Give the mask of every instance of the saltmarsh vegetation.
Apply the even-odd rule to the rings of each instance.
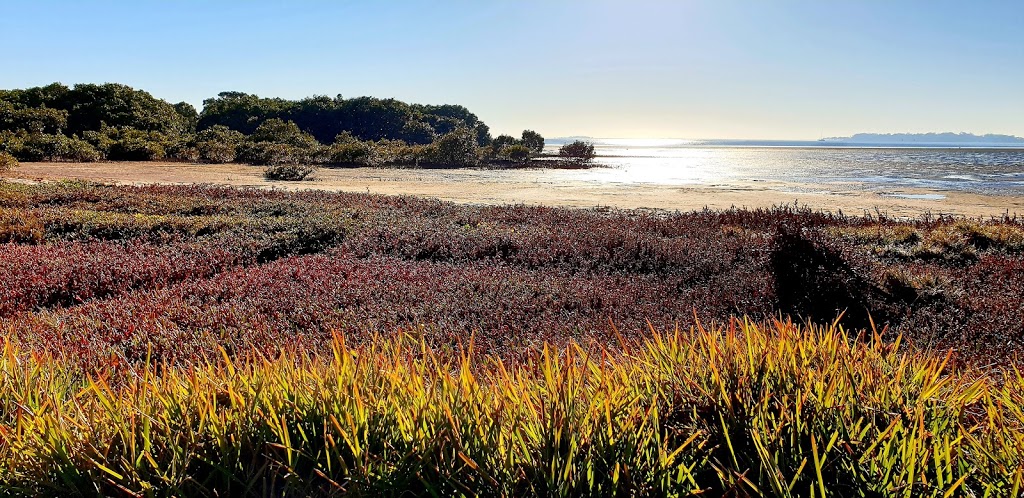
[[[685,495],[700,491],[713,496],[1019,496],[1022,476],[1022,396],[1020,303],[1024,298],[1024,226],[1019,219],[968,220],[934,217],[911,221],[834,215],[792,207],[683,213],[457,205],[434,200],[346,193],[265,191],[197,186],[112,186],[83,183],[0,183],[0,458],[0,495],[389,495],[402,493],[450,495]]]
[[[685,496],[703,492],[715,496],[1018,496],[1024,486],[1024,378],[1016,369],[999,376],[880,339],[878,335],[852,336],[837,328],[733,321],[725,327],[697,327],[599,351],[572,344],[563,349],[547,348],[519,364],[474,355],[472,346],[441,356],[411,335],[376,337],[357,348],[336,337],[329,350],[314,354],[289,349],[273,357],[223,358],[182,368],[143,365],[115,378],[99,370],[83,377],[48,356],[25,356],[16,344],[6,343],[0,367],[0,488],[7,493],[38,496],[99,495],[205,496],[456,495],[483,496]]]

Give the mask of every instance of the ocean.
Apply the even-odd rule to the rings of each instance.
[[[921,189],[1015,196],[1024,196],[1024,146],[1002,147],[988,145],[934,144],[908,146],[879,144],[851,144],[811,141],[741,141],[729,140],[703,141],[681,140],[587,139],[594,144],[598,157],[595,161],[603,166],[574,175],[576,180],[612,183],[646,183],[670,185],[709,185],[739,181],[778,181],[820,186],[824,191],[837,184],[856,185],[865,191],[902,196],[912,195],[941,198],[941,194],[900,194],[900,189]],[[549,139],[547,150],[554,153],[563,142]]]

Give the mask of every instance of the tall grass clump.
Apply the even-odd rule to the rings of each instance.
[[[0,373],[0,494],[42,496],[96,495],[171,496],[483,495],[488,496],[679,496],[703,492],[715,496],[1019,496],[1024,479],[1024,378],[1016,369],[995,374],[876,337],[852,337],[838,327],[803,327],[786,321],[761,324],[734,320],[727,326],[659,334],[609,350],[572,344],[561,349],[547,348],[515,364],[473,353],[472,345],[452,354],[434,353],[416,336],[377,337],[355,348],[337,337],[329,351],[314,353],[290,348],[273,357],[222,358],[185,368],[160,365],[129,367],[115,379],[104,369],[76,374],[57,360],[22,350],[16,343],[5,342]]]

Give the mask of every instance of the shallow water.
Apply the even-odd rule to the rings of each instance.
[[[740,145],[709,142],[601,140],[595,142],[599,163],[609,167],[571,172],[576,180],[617,183],[646,183],[670,185],[707,185],[739,181],[776,181],[820,185],[823,192],[838,184],[859,184],[863,189],[885,195],[900,195],[899,189],[910,188],[1002,195],[1024,196],[1024,148],[898,147],[872,146],[863,147],[822,146],[812,142],[782,142],[770,145],[759,144]]]

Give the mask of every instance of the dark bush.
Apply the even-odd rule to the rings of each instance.
[[[197,143],[197,150],[201,161],[212,163],[226,163],[233,162],[237,156],[237,151],[236,146],[226,143],[211,141],[206,141]]]
[[[511,145],[515,145],[520,143],[517,139],[509,135],[503,135],[496,136],[489,145],[496,150],[500,150]]]
[[[523,163],[527,162],[531,153],[531,149],[524,145],[517,144],[505,148],[503,152],[506,157],[511,161],[518,163]]]
[[[367,160],[366,164],[372,166],[401,166],[418,165],[422,162],[431,163],[437,155],[437,144],[422,145],[410,144],[400,140],[381,140],[376,142],[369,142],[370,150],[370,155]]]
[[[269,142],[281,144],[285,144],[300,148],[309,149],[315,148],[320,146],[319,142],[311,135],[303,131],[293,121],[286,121],[276,119],[268,119],[257,127],[253,134],[248,137],[248,141],[257,143],[260,142]]]
[[[166,154],[168,158],[178,161],[195,163],[200,161],[200,151],[189,142],[178,142],[171,145],[166,148]]]
[[[244,142],[246,137],[241,133],[220,125],[216,125],[202,131],[197,134],[194,141],[194,146],[198,151],[200,160],[211,163],[226,163],[234,161],[237,156],[237,149]]]
[[[31,133],[59,133],[67,124],[68,112],[61,110],[43,107],[37,108],[21,108],[13,104],[0,100],[0,130],[11,131],[23,131]]]
[[[580,163],[586,163],[591,161],[595,156],[595,150],[594,145],[588,142],[578,140],[564,145],[559,150],[559,156],[570,161]]]
[[[545,144],[544,138],[537,132],[530,130],[524,130],[522,133],[521,144],[525,146],[533,153],[538,154],[542,152]]]
[[[309,177],[315,170],[314,166],[287,163],[271,165],[264,170],[264,176],[267,180],[286,181],[302,181]]]
[[[350,165],[365,165],[369,164],[372,151],[372,146],[364,142],[355,141],[351,142],[336,143],[330,146],[328,156],[328,162],[333,164]]]
[[[87,142],[75,137],[37,133],[20,139],[11,147],[11,154],[23,161],[62,161],[89,162],[99,160],[101,155]]]
[[[125,161],[146,161],[163,159],[166,155],[165,147],[160,143],[149,139],[140,135],[132,134],[114,142],[110,147],[108,158],[112,160]]]
[[[265,165],[296,164],[303,161],[302,160],[305,155],[305,151],[290,145],[270,142],[247,142],[239,146],[237,153],[237,161],[255,165]]]
[[[105,127],[103,129],[94,131],[85,131],[82,135],[83,139],[91,145],[99,153],[102,158],[109,158],[110,151],[116,141],[115,139],[111,137],[111,133],[116,133],[116,131]]]
[[[436,165],[445,166],[471,166],[478,163],[478,148],[475,136],[471,130],[460,128],[442,137],[433,144],[437,148],[433,148],[429,162]]]

